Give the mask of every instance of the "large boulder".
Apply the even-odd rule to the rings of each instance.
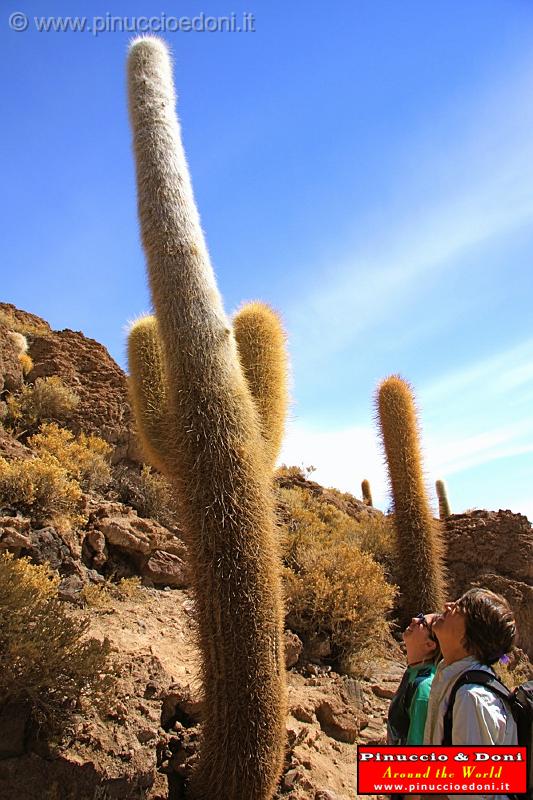
[[[157,586],[169,586],[173,588],[182,588],[189,585],[186,547],[176,531],[171,531],[151,519],[139,517],[133,509],[118,502],[102,502],[91,513],[89,519],[89,529],[84,542],[84,550],[88,564],[96,569],[106,568],[106,563],[121,553],[128,557],[135,566],[136,573],[142,576],[147,583]]]

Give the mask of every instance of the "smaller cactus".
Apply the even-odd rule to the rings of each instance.
[[[26,354],[28,351],[28,342],[26,336],[16,331],[8,331],[7,334],[14,346],[16,350],[18,355]]]
[[[34,365],[30,355],[25,352],[18,354],[18,359],[22,366],[23,376],[26,377],[32,370]]]
[[[364,479],[361,484],[362,493],[363,501],[367,506],[373,506],[373,502],[372,497],[370,484],[368,480]]]
[[[288,362],[286,350],[286,337],[279,316],[271,307],[264,303],[255,301],[244,305],[236,314],[233,320],[233,329],[237,345],[240,362],[258,414],[262,435],[266,445],[267,456],[273,468],[281,449],[288,403]]]
[[[439,508],[439,518],[442,520],[451,515],[447,491],[445,483],[441,480],[437,480],[435,485]]]

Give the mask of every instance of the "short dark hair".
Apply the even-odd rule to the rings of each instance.
[[[465,649],[477,658],[480,663],[491,665],[511,649],[516,635],[516,624],[514,614],[507,600],[502,596],[484,588],[474,588],[463,594],[457,602],[457,607],[465,615],[465,636],[463,642]]]

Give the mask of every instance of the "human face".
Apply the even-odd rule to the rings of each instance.
[[[462,652],[466,653],[463,643],[465,635],[465,618],[464,614],[460,609],[457,602],[445,603],[445,608],[443,612],[435,618],[433,625],[433,631],[440,644],[443,654],[447,651],[460,658]]]
[[[436,649],[436,643],[433,638],[432,627],[434,619],[437,615],[433,614],[420,614],[412,618],[410,623],[402,635],[407,651],[408,661],[412,663],[430,658]]]

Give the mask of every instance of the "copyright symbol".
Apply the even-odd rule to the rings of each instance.
[[[9,25],[11,29],[18,32],[22,32],[28,29],[29,22],[28,18],[25,13],[21,12],[13,12],[9,18]]]

